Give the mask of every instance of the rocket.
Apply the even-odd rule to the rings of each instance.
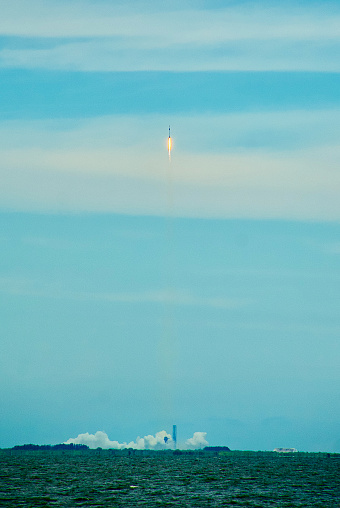
[[[171,138],[170,133],[170,124],[169,126],[169,136],[167,137]]]

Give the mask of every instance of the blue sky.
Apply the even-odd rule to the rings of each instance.
[[[207,432],[207,441],[239,449],[271,449],[282,446],[311,451],[340,451],[339,375],[340,217],[339,139],[340,115],[340,10],[337,2],[149,2],[13,1],[2,7],[0,26],[0,233],[1,361],[1,447],[28,442],[57,443],[87,432],[105,431],[110,439],[122,442],[170,428],[176,422],[182,442],[197,431]],[[170,166],[165,145],[170,123],[174,146]]]

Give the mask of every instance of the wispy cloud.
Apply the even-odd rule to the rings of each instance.
[[[0,292],[9,294],[15,296],[20,296],[85,301],[102,301],[125,304],[164,304],[178,306],[207,307],[219,309],[235,309],[249,305],[250,301],[244,298],[224,297],[204,297],[195,295],[189,291],[179,289],[173,290],[153,290],[134,292],[94,291],[79,291],[70,289],[66,289],[57,284],[39,284],[33,280],[11,276],[2,276],[0,279]]]
[[[160,133],[167,119],[161,117],[125,118],[115,117],[79,123],[78,128],[57,132],[52,123],[5,123],[0,130],[3,135],[0,147],[2,185],[0,191],[0,202],[3,209],[54,211],[102,211],[135,214],[163,215],[170,213],[166,202],[168,174],[171,178],[174,198],[171,213],[181,216],[198,217],[248,217],[308,219],[340,219],[339,195],[340,191],[339,163],[340,151],[334,134],[339,123],[339,113],[318,111],[250,115],[201,116],[176,118],[179,125],[178,143],[175,136],[172,165],[169,167]],[[229,142],[223,143],[231,131]]]
[[[325,245],[323,245],[323,250],[330,254],[337,255],[339,255],[340,253],[340,242],[332,242],[334,243],[329,243]]]
[[[73,2],[32,0],[29,5],[23,0],[15,0],[2,7],[0,30],[1,34],[35,37],[95,37],[122,36],[136,38],[136,46],[140,43],[139,37],[157,41],[157,46],[166,47],[174,43],[213,43],[227,40],[289,38],[300,39],[330,39],[339,38],[340,9],[335,3],[296,6],[292,2],[290,6],[263,2],[243,2],[215,10],[195,8],[184,3],[182,9],[173,9],[171,3],[160,9],[157,1],[151,9],[135,8],[138,4],[129,2],[123,3],[79,1]]]
[[[83,2],[68,3],[35,1],[30,4],[17,0],[3,9],[0,24],[0,33],[10,37],[48,38],[55,42],[49,47],[36,47],[30,48],[30,41],[22,41],[22,47],[5,46],[0,52],[0,66],[7,67],[69,69],[86,71],[165,70],[295,70],[339,71],[340,37],[340,11],[333,5],[289,7],[275,5],[247,3],[216,10],[203,10],[189,6],[179,11],[160,9],[136,10],[136,4],[116,5],[106,2],[95,3]]]
[[[175,45],[170,49],[159,48],[142,50],[142,43],[135,48],[117,41],[97,41],[58,43],[51,49],[15,49],[5,48],[0,51],[0,68],[44,69],[49,70],[67,70],[89,72],[160,71],[174,71],[179,72],[210,71],[295,71],[340,72],[339,56],[340,52],[340,44],[339,40],[331,41],[287,41],[283,40],[263,41],[254,41],[250,39],[245,41],[235,42],[227,42],[217,47],[211,45],[205,46]]]
[[[337,325],[318,324],[314,322],[306,324],[296,323],[298,322],[289,323],[285,320],[282,322],[273,322],[267,321],[257,322],[239,323],[235,325],[241,329],[245,329],[251,331],[256,331],[271,332],[274,334],[278,331],[286,333],[288,336],[293,333],[307,334],[314,338],[314,336],[321,337],[319,336],[335,337],[339,336],[340,331],[340,327]]]

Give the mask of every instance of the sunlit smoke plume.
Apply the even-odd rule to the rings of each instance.
[[[206,432],[195,432],[192,438],[188,439],[185,443],[185,447],[189,449],[198,449],[203,448],[208,445],[208,442],[205,438],[207,434]]]
[[[111,441],[106,433],[102,431],[98,431],[94,434],[84,433],[79,435],[75,438],[71,438],[66,441],[65,444],[82,444],[87,445],[90,449],[95,449],[99,447],[105,449],[116,449],[118,450],[126,448],[141,450],[147,450],[145,449],[156,450],[173,449],[174,443],[170,434],[163,430],[155,434],[155,436],[151,435],[144,436],[143,438],[137,437],[135,441],[119,443],[118,441]],[[198,449],[208,445],[208,442],[205,440],[206,432],[195,432],[192,438],[188,439],[183,447],[186,449]]]

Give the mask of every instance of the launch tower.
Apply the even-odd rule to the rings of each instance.
[[[177,426],[175,425],[173,425],[173,430],[172,437],[174,444],[174,448],[176,451],[177,445]]]

